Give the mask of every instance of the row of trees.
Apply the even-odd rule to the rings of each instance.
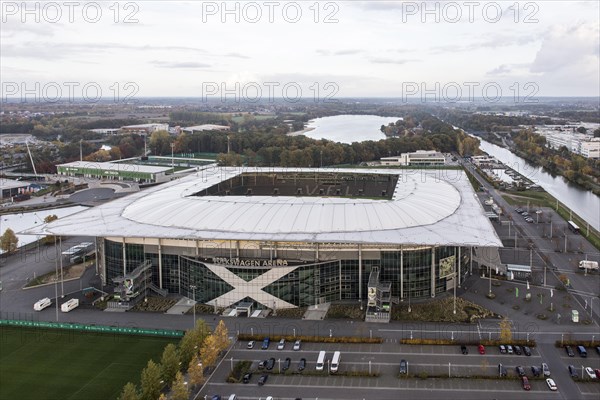
[[[168,385],[170,389],[169,398],[173,400],[188,400],[190,393],[190,387],[194,388],[204,383],[204,371],[215,366],[221,353],[228,348],[230,342],[227,329],[222,319],[211,334],[209,326],[202,320],[198,320],[194,328],[187,331],[178,346],[172,343],[165,346],[160,363],[149,360],[147,365],[141,373],[139,389],[133,382],[127,382],[118,400],[158,400],[167,399],[167,395],[164,390]],[[187,381],[184,379],[187,373]]]
[[[513,140],[515,144],[514,152],[520,156],[530,161],[535,164],[546,168],[549,172],[562,175],[567,179],[587,189],[593,190],[595,194],[600,194],[600,160],[588,159],[572,152],[564,146],[557,150],[546,147],[546,138],[529,130],[525,129],[513,135]]]

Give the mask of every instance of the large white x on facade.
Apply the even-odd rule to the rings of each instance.
[[[233,273],[224,266],[205,263],[207,268],[224,281],[231,285],[234,289],[206,303],[220,307],[227,307],[247,297],[249,297],[269,308],[275,308],[279,309],[288,308],[295,308],[296,306],[280,299],[264,291],[264,288],[296,269],[298,266],[274,267],[263,274],[255,278],[250,281],[246,281]]]

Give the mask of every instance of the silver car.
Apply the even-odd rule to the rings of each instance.
[[[548,365],[546,363],[542,363],[541,365],[543,373],[543,374],[545,377],[549,377],[551,374]]]

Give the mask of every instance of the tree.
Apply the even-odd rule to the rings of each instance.
[[[177,348],[174,344],[170,343],[164,349],[161,360],[161,379],[165,382],[172,382],[175,378],[177,371],[179,371],[179,366],[180,360]]]
[[[149,143],[153,153],[156,155],[161,155],[170,154],[171,150],[171,144],[172,138],[167,131],[155,131],[150,137],[150,141]]]
[[[179,370],[176,374],[175,380],[173,381],[171,389],[172,394],[171,399],[174,400],[188,400],[189,396],[189,390],[181,372]]]
[[[124,387],[122,392],[118,398],[118,400],[139,400],[139,396],[137,392],[137,388],[135,384],[128,382]]]
[[[11,228],[7,228],[3,235],[0,238],[0,249],[8,253],[12,252],[16,250],[19,239]]]
[[[159,396],[158,400],[168,400],[166,395],[165,393],[161,393],[160,398]]]
[[[228,331],[225,325],[223,320],[220,320],[213,334],[215,338],[215,342],[219,351],[220,352],[224,350],[229,346],[230,342],[228,335]]]
[[[207,337],[206,337],[202,346],[200,352],[201,361],[204,367],[211,367],[215,365],[219,355],[220,351],[217,346],[217,341],[215,336],[211,334]]]
[[[141,376],[141,393],[140,400],[156,400],[159,396],[162,385],[161,380],[161,372],[160,368],[153,360],[149,360],[146,368],[142,371]]]
[[[500,329],[500,340],[505,343],[510,343],[512,339],[512,333],[511,322],[506,317],[499,323]]]
[[[196,320],[196,326],[192,329],[187,331],[180,342],[179,349],[180,358],[183,365],[188,365],[194,356],[197,355],[199,350],[203,344],[205,337],[209,334],[210,330],[204,320]]]
[[[187,371],[191,385],[195,386],[204,383],[203,367],[197,354],[195,354],[191,360],[188,367],[188,371]]]

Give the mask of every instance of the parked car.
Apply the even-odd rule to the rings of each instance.
[[[407,374],[408,372],[408,362],[404,359],[403,358],[400,362],[400,368],[399,373],[402,374]]]
[[[523,376],[525,375],[525,371],[523,367],[521,366],[516,366],[516,371],[518,375],[522,377]]]
[[[283,371],[285,371],[289,369],[291,363],[291,359],[288,357],[287,357],[284,362],[282,368]]]
[[[600,369],[596,369],[594,370],[597,378],[600,379]]]
[[[574,357],[575,355],[573,350],[571,346],[565,346],[565,350],[568,356],[570,357]]]
[[[506,348],[508,354],[513,354],[513,349],[512,345],[507,345]]]
[[[243,377],[243,383],[245,384],[249,383],[252,377],[252,372],[250,372],[246,373]]]
[[[263,339],[263,343],[262,344],[261,349],[265,350],[269,348],[270,343],[270,339],[267,337]]]
[[[585,367],[585,371],[590,379],[597,379],[596,375],[594,371],[591,367]]]
[[[461,345],[461,351],[463,355],[464,355],[468,354],[468,350],[466,346],[467,345]]]
[[[484,353],[485,355],[485,347],[483,345],[479,345],[478,348],[479,353],[483,355]]]
[[[531,354],[531,349],[527,346],[523,346],[523,351],[526,356],[531,356],[532,352]]]
[[[551,391],[556,391],[557,389],[557,387],[555,383],[552,378],[548,378],[547,377],[546,382],[548,386]]]
[[[568,365],[568,370],[572,378],[577,378],[579,377],[577,371],[577,369],[572,365]]]
[[[522,354],[522,350],[520,346],[516,345],[514,347],[514,352],[515,354],[520,355]]]
[[[599,356],[600,354],[600,346],[596,346],[596,351]]]
[[[499,350],[501,354],[505,354],[507,351],[505,346],[503,345],[499,345]]]
[[[529,391],[531,388],[528,378],[525,376],[523,376],[521,377],[522,381],[522,385],[523,389]]]
[[[540,376],[541,372],[540,368],[536,366],[532,366],[531,369],[533,376],[538,377]]]
[[[298,371],[303,371],[305,369],[306,365],[306,360],[305,358],[301,358],[298,364]]]
[[[285,346],[285,339],[282,338],[279,342],[277,346],[277,350],[283,350]]]
[[[259,369],[264,369],[268,361],[266,360],[262,360],[264,361],[260,361],[258,365],[258,369],[261,370]]]
[[[248,350],[249,349],[253,349],[255,344],[255,341],[249,341],[247,345]]]
[[[271,357],[268,361],[266,366],[266,370],[270,370],[269,371],[273,369],[275,364],[275,358]]]
[[[507,375],[507,371],[505,367],[501,364],[498,364],[498,369],[500,378],[501,377],[506,377]]]
[[[217,394],[216,394],[212,396],[211,399],[212,400],[221,400],[221,396]]]
[[[577,350],[580,356],[584,358],[588,357],[587,356],[587,351],[585,347],[581,345],[579,345],[578,347],[577,345]]]
[[[546,363],[542,363],[541,366],[543,374],[545,377],[549,377],[551,374],[548,365]]]
[[[293,349],[295,351],[299,351],[301,347],[301,340],[297,340],[294,342]]]
[[[258,385],[261,386],[265,384],[268,378],[268,375],[264,374],[262,374],[258,381]]]

